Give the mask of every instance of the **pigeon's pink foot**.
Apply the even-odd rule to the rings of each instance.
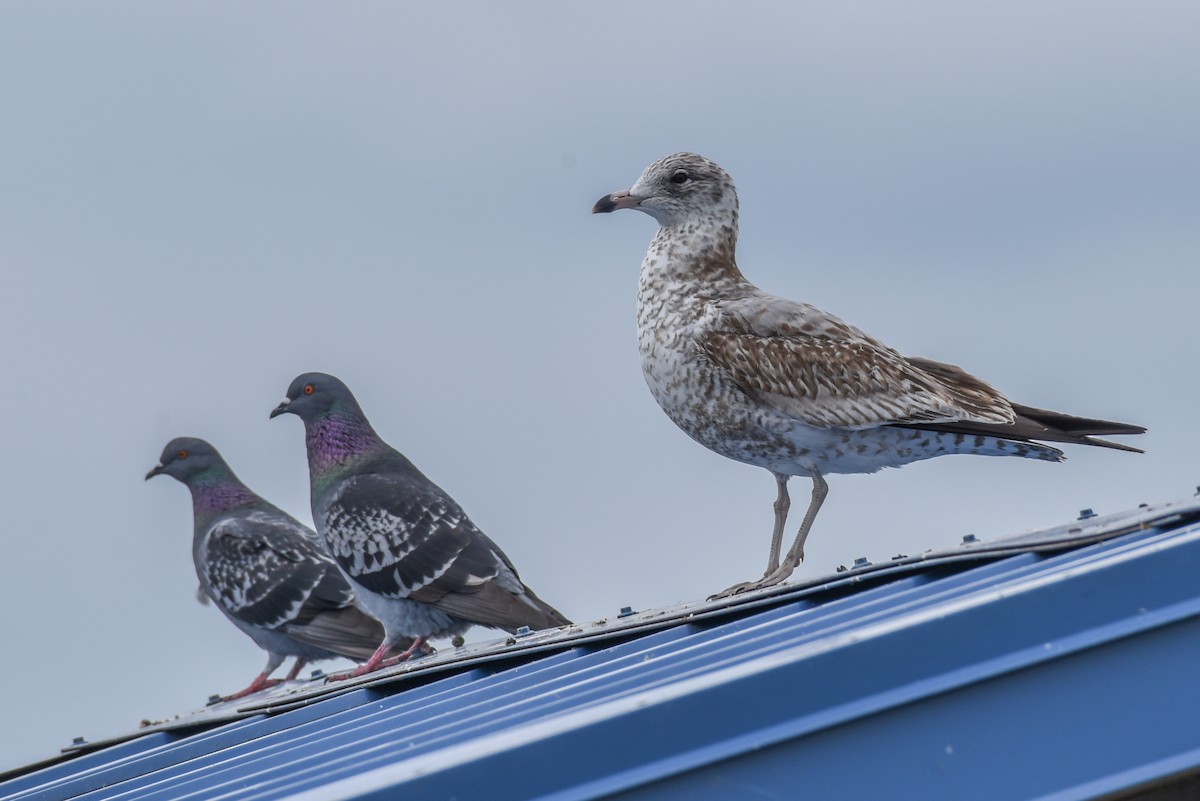
[[[422,636],[415,639],[410,647],[398,655],[384,658],[390,649],[391,645],[385,641],[376,651],[368,661],[357,668],[348,672],[329,676],[327,681],[339,681],[367,674],[385,667],[389,667],[409,659],[423,648],[427,638]]]
[[[225,701],[236,700],[281,683],[279,679],[269,679],[268,674],[264,672],[259,674],[249,686],[238,692],[224,697],[220,700]]]
[[[290,682],[295,680],[303,667],[307,664],[308,660],[297,657],[292,669],[288,674],[285,680]]]

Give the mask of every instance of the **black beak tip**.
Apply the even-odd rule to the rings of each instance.
[[[287,402],[281,403],[272,410],[269,415],[269,419],[273,419],[289,411]]]
[[[162,473],[162,469],[157,466],[153,468],[145,475],[144,480],[148,480]]]
[[[595,203],[592,209],[592,214],[605,213],[609,213],[617,209],[617,204],[611,193],[602,197]]]

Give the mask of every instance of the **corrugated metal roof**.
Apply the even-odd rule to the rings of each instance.
[[[1195,499],[1093,518],[1021,536],[854,567],[830,576],[718,602],[699,602],[456,649],[353,682],[278,689],[247,705],[220,704],[101,743],[80,745],[70,760],[16,773],[0,784],[0,796],[15,799],[363,799],[405,797],[417,799],[765,798],[1084,799],[1131,788],[1200,767],[1200,717],[1193,677],[1200,660],[1200,501]]]

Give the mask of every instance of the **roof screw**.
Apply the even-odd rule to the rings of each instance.
[[[871,564],[866,557],[857,557],[854,561],[853,568],[859,568],[867,566]]]
[[[311,671],[310,678],[313,679],[319,679],[325,675],[322,669],[318,668]]]
[[[213,705],[218,703],[223,699],[219,694],[214,694],[209,696],[207,701],[207,705]]]
[[[87,742],[85,738],[81,736],[77,736],[73,738],[72,743],[73,746],[77,746],[85,744]]]
[[[1199,484],[1196,488],[1196,495],[1200,496],[1200,486]]]
[[[628,606],[622,606],[617,617],[622,618],[630,616],[634,614],[632,607]]]
[[[1096,513],[1094,512],[1092,508],[1085,508],[1080,511],[1078,518],[1078,520],[1084,520],[1096,517]]]
[[[848,568],[844,565],[839,565],[836,570],[836,572],[840,573],[849,571],[848,570]]]
[[[517,636],[527,636],[532,633],[530,628],[528,625],[519,627],[516,633]]]
[[[907,554],[900,553],[892,557],[893,560],[899,560],[907,558]]]
[[[1139,510],[1140,509],[1144,509],[1149,508],[1149,504],[1144,502],[1138,505]]]
[[[977,536],[973,534],[967,534],[962,537],[962,543],[966,544],[973,543],[978,541]]]

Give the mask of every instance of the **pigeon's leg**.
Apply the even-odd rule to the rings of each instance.
[[[339,681],[348,678],[360,676],[378,669],[383,666],[384,658],[385,654],[389,651],[391,646],[389,640],[385,639],[372,655],[369,660],[351,671],[328,676],[327,681]]]
[[[300,657],[297,657],[291,670],[284,681],[294,681],[302,669],[308,662],[308,660]]]
[[[771,546],[768,563],[764,576],[772,574],[779,566],[779,558],[783,533],[790,506],[790,498],[787,487],[790,476],[773,472],[777,485],[777,498],[773,505],[775,516]]]
[[[387,667],[409,659],[421,652],[425,645],[426,641],[425,636],[415,638],[409,648],[397,655],[383,660],[380,667]]]
[[[389,658],[384,658],[394,644],[390,639],[385,639],[367,662],[348,672],[329,676],[327,681],[338,681],[348,678],[360,676],[382,668],[391,666],[410,658],[425,645],[426,638],[422,636],[416,638],[408,649],[397,655]]]
[[[248,687],[236,693],[223,697],[222,701],[235,700],[280,683],[279,679],[269,679],[269,675],[282,664],[285,658],[283,654],[268,652],[268,661],[264,669],[252,682]]]
[[[764,575],[761,580],[737,584],[709,598],[710,600],[726,597],[752,590],[773,586],[783,581],[791,575],[795,568],[803,559],[803,546],[817,514],[828,494],[828,485],[821,474],[814,470],[812,474],[813,484],[812,499],[793,544],[781,563],[773,570]]]

